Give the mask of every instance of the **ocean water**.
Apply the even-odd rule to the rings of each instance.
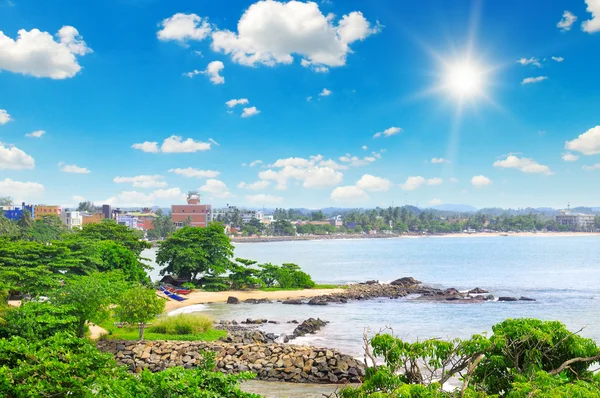
[[[433,337],[441,338],[468,337],[475,333],[490,332],[493,325],[507,318],[532,317],[548,320],[560,320],[574,330],[585,327],[581,334],[600,342],[600,236],[549,237],[494,237],[339,240],[304,241],[236,244],[235,256],[279,264],[289,261],[298,264],[319,283],[337,283],[358,282],[374,279],[385,282],[410,275],[430,286],[453,287],[462,290],[480,287],[490,291],[495,296],[525,296],[536,298],[537,302],[488,302],[473,304],[439,303],[384,299],[323,306],[291,306],[278,303],[257,305],[245,304],[237,305],[215,304],[196,308],[211,314],[215,319],[240,320],[248,318],[264,318],[279,321],[278,325],[265,326],[265,330],[290,334],[295,326],[286,321],[317,317],[331,322],[316,335],[294,340],[299,344],[311,344],[337,348],[346,353],[358,356],[362,354],[362,338],[364,331],[376,332],[387,327],[393,329],[395,335],[411,341]],[[153,258],[155,253],[150,249],[143,256]],[[154,280],[159,273],[156,268],[151,274]]]

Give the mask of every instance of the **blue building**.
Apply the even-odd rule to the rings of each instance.
[[[16,221],[22,217],[24,210],[27,210],[30,214],[33,219],[34,217],[34,209],[33,205],[26,205],[23,203],[21,207],[15,206],[0,206],[2,208],[4,217],[5,217],[11,220]]]

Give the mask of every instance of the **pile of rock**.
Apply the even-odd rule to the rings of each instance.
[[[201,364],[203,351],[214,351],[216,355],[217,370],[226,373],[235,373],[246,371],[256,373],[259,380],[318,383],[336,383],[361,382],[364,375],[364,365],[347,355],[343,355],[337,351],[324,348],[278,344],[255,344],[212,342],[153,341],[140,343],[129,341],[106,340],[97,342],[99,350],[113,354],[118,363],[129,367],[131,371],[140,372],[144,367],[154,372],[177,366],[192,368]]]
[[[293,332],[292,336],[294,338],[306,335],[307,334],[313,334],[317,332],[329,323],[318,318],[317,319],[313,318],[309,318],[297,326]]]

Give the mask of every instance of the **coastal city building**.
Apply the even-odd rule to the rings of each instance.
[[[137,219],[137,225],[139,229],[146,231],[154,228],[154,221],[157,215],[150,209],[145,208],[140,212],[128,212],[127,215],[131,215]]]
[[[37,220],[38,219],[40,219],[45,216],[55,215],[56,216],[60,216],[61,211],[61,207],[60,206],[50,205],[35,205],[34,207],[33,218]]]
[[[560,225],[566,226],[577,227],[583,230],[593,230],[595,226],[595,215],[591,214],[577,213],[573,213],[569,210],[561,210],[555,217],[555,222]]]
[[[183,226],[187,223],[192,226],[197,227],[206,227],[211,220],[212,214],[212,207],[208,204],[200,204],[200,195],[196,192],[189,192],[187,196],[187,205],[172,205],[171,212],[171,217],[173,222],[178,228]]]
[[[252,219],[256,219],[262,222],[262,221],[264,217],[264,212],[260,210],[246,210],[239,216],[241,216],[242,222],[246,223],[252,220]]]
[[[82,224],[84,225],[98,223],[99,223],[106,218],[105,217],[103,213],[83,213],[81,214],[82,218]]]
[[[73,211],[67,210],[61,212],[59,216],[63,224],[66,225],[69,230],[78,229],[82,227],[83,223],[83,217],[79,211]]]
[[[24,210],[28,211],[33,218],[34,214],[34,206],[30,205],[27,205],[23,202],[21,206],[14,206],[12,205],[0,206],[0,209],[5,217],[11,220],[15,221],[19,220],[22,216]]]
[[[117,217],[117,222],[118,224],[127,226],[128,228],[135,229],[140,229],[138,225],[138,218],[130,214],[118,214]]]

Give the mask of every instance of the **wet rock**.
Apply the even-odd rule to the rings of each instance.
[[[523,296],[518,299],[521,301],[536,301],[535,299]]]
[[[448,288],[450,289],[447,289],[443,292],[447,295],[459,295],[460,293],[457,289],[453,288]]]
[[[256,304],[271,303],[271,301],[265,298],[260,299],[256,299],[250,298],[244,301],[245,303]]]
[[[328,322],[322,320],[318,318],[317,319],[313,318],[309,318],[301,323],[300,325],[296,327],[293,333],[293,338],[303,336],[307,334],[314,334],[327,324]]]
[[[308,305],[326,305],[329,303],[326,301],[321,297],[317,296],[318,297],[314,297],[309,300]]]
[[[240,302],[238,298],[231,296],[229,296],[227,300],[227,304],[240,304]]]
[[[478,287],[477,287],[473,289],[468,291],[469,294],[479,294],[490,293],[486,290],[482,289]]]
[[[503,297],[499,297],[498,300],[500,302],[512,302],[517,301],[519,300],[515,297],[513,297],[501,296]]]
[[[282,302],[282,304],[295,305],[300,305],[304,303],[301,300],[297,299],[292,299],[290,300],[286,300]]]
[[[391,282],[391,285],[395,286],[399,285],[400,286],[411,286],[419,284],[423,283],[422,282],[417,280],[412,277],[405,277],[398,279]]]

